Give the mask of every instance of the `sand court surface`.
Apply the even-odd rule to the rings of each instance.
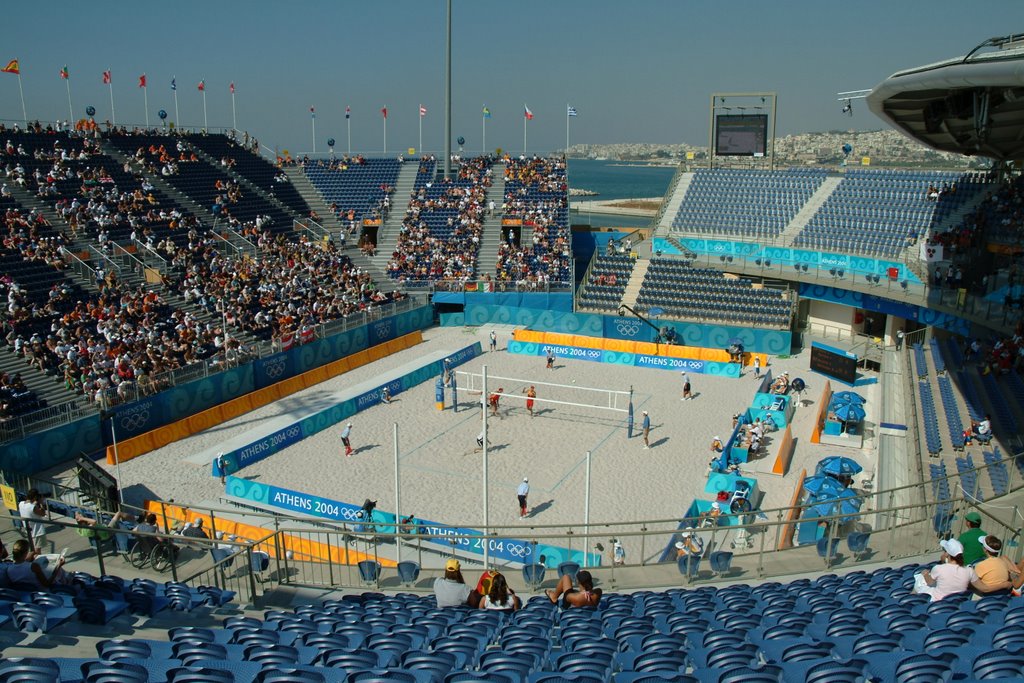
[[[512,328],[499,328],[498,352],[486,353],[489,329],[435,328],[424,331],[424,343],[209,430],[120,465],[127,502],[138,504],[147,496],[192,504],[225,502],[219,479],[212,476],[210,463],[190,460],[287,413],[322,405],[335,392],[386,376],[390,371],[440,349],[459,348],[478,340],[485,352],[457,369],[480,374],[485,364],[489,375],[510,378],[488,382],[489,390],[501,386],[509,396],[501,398],[499,416],[488,420],[489,505],[491,526],[498,529],[545,525],[580,525],[584,518],[586,452],[592,452],[591,524],[659,520],[679,520],[695,497],[703,497],[712,438],[728,439],[732,415],[748,407],[758,384],[749,370],[740,379],[690,374],[694,400],[681,401],[682,379],[679,372],[618,366],[558,358],[552,371],[545,368],[545,358],[511,354],[504,351]],[[480,528],[483,522],[482,458],[475,441],[482,428],[480,396],[467,391],[464,377],[460,377],[459,408],[437,411],[432,381],[395,396],[391,405],[377,405],[351,418],[353,455],[346,458],[340,437],[343,424],[337,424],[235,474],[239,477],[357,505],[367,498],[377,499],[379,510],[395,511],[394,426],[397,422],[402,513],[456,526]],[[624,413],[588,407],[545,404],[541,399],[608,404],[607,394],[591,394],[571,385],[627,392],[633,386],[636,425],[633,438],[627,438]],[[762,508],[785,506],[793,492],[793,479],[754,474],[764,494]],[[773,369],[808,378],[809,396],[817,396],[823,381],[806,370],[806,359],[773,360]],[[515,490],[524,477],[529,477],[531,514],[520,522]],[[520,393],[534,381],[569,385],[568,389],[537,384],[538,401],[531,418]],[[813,408],[799,408],[794,426],[797,438],[805,438]],[[644,449],[639,429],[643,410],[649,411],[652,423],[649,451]]]

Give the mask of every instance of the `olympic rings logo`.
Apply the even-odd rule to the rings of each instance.
[[[640,330],[640,323],[637,321],[619,319],[616,323],[616,330],[621,334],[628,337],[636,336]]]
[[[391,320],[378,322],[374,326],[375,334],[378,336],[383,336],[387,335],[391,333]]]
[[[505,544],[505,551],[510,555],[514,557],[524,558],[532,555],[533,549],[531,545]]]
[[[123,415],[120,419],[120,424],[122,428],[131,431],[137,430],[144,426],[149,421],[150,415],[149,410],[135,412],[129,415]]]
[[[264,366],[264,371],[267,376],[272,379],[275,379],[283,375],[285,371],[285,358],[280,358],[275,361]]]

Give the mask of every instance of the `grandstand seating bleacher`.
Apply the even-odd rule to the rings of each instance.
[[[518,242],[503,237],[496,266],[498,280],[517,282],[530,281],[565,284],[571,281],[571,250],[568,211],[568,192],[565,160],[556,158],[541,158],[519,159],[505,157],[505,194],[502,209],[503,218],[507,220],[521,220]]]
[[[757,327],[789,328],[793,313],[793,300],[786,291],[758,287],[749,279],[729,275],[714,269],[692,267],[688,262],[675,259],[652,257],[637,300],[637,310],[643,312],[655,307],[661,308],[665,317],[732,323]]]
[[[437,609],[433,596],[371,593],[353,594],[290,610],[269,610],[260,618],[229,616],[220,627],[172,627],[165,638],[103,639],[96,644],[97,658],[13,659],[0,663],[0,680],[19,670],[40,672],[38,680],[86,680],[81,672],[111,671],[104,680],[134,680],[136,664],[145,663],[149,681],[344,681],[574,681],[578,683],[633,681],[814,681],[821,683],[868,680],[889,682],[990,679],[999,675],[1019,680],[1024,674],[1019,644],[1024,612],[1005,595],[990,595],[971,602],[969,593],[951,595],[937,602],[913,593],[914,575],[923,565],[915,565],[760,584],[604,594],[598,608],[559,611],[544,595],[531,598],[519,612],[508,614],[484,610]]]
[[[579,297],[579,305],[586,308],[602,310],[616,310],[620,304],[634,266],[634,260],[629,254],[614,254],[610,255],[597,255],[591,268],[587,282],[583,284]]]
[[[701,169],[696,172],[676,215],[672,221],[672,230],[688,234],[715,235],[755,240],[776,238],[826,179],[826,171],[819,169],[801,169],[769,172],[732,169]]]
[[[390,197],[397,180],[401,165],[397,159],[368,158],[356,156],[343,158],[333,161],[314,161],[304,164],[303,169],[307,177],[328,205],[334,205],[338,218],[344,222],[359,221],[365,216],[380,210],[386,197]]]
[[[951,172],[851,169],[846,171],[840,183],[794,239],[792,246],[895,258],[907,247],[926,237],[933,230],[985,187],[982,174],[960,174]],[[953,186],[956,191],[938,191]]]

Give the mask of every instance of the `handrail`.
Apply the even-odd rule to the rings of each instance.
[[[128,264],[129,268],[132,272],[137,272],[145,283],[145,272],[147,267],[144,261],[141,260],[123,247],[115,242],[113,244],[114,252],[120,259]]]
[[[224,225],[219,228],[225,231],[235,239],[239,240],[244,243],[244,246],[239,248],[243,252],[248,253],[246,247],[252,251],[253,257],[259,253],[259,249],[256,244],[253,243],[244,236],[225,224]]]
[[[104,253],[93,245],[89,244],[88,247],[88,251],[98,257],[104,262],[108,264],[117,274],[119,280],[122,279],[122,275],[120,265],[115,262],[111,257]]]
[[[156,259],[157,263],[157,270],[166,274],[168,266],[167,262],[155,249],[136,239],[134,243],[136,247],[136,253],[141,253],[144,257],[144,261],[148,258]]]
[[[90,265],[81,259],[69,249],[64,248],[64,256],[69,258],[70,264],[75,273],[92,283],[96,283],[96,272]]]
[[[652,230],[652,236],[656,233],[659,225],[666,212],[671,199],[681,181],[683,174],[687,172],[685,164],[681,163],[677,165],[676,170],[664,194],[663,200],[658,211],[653,218],[650,226]]]

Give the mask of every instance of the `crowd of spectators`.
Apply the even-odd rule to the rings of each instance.
[[[433,280],[472,280],[476,275],[477,258],[486,210],[486,193],[492,182],[492,160],[488,157],[461,159],[456,157],[456,173],[452,179],[426,183],[413,191],[387,270],[389,276],[402,281]]]
[[[171,270],[168,285],[190,302],[196,303],[211,313],[223,316],[229,325],[264,339],[285,339],[297,335],[299,339],[307,339],[316,325],[347,316],[403,297],[399,292],[384,293],[377,288],[369,274],[360,270],[331,242],[315,242],[304,239],[293,243],[266,230],[256,240],[260,253],[258,260],[248,257],[228,258],[218,251],[210,240],[177,248],[170,260]]]
[[[498,280],[534,284],[566,281],[570,278],[571,256],[570,234],[567,215],[568,195],[564,158],[521,158],[505,157],[506,188],[502,213],[507,222],[520,221],[520,226],[508,226],[499,250],[496,268]]]

